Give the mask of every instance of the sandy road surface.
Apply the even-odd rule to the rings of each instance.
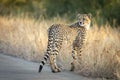
[[[59,73],[53,73],[51,72],[49,67],[47,66],[46,65],[41,73],[38,73],[38,69],[39,65],[38,63],[31,62],[16,58],[9,56],[5,56],[7,55],[0,54],[0,80],[92,80],[94,79],[89,79],[85,77],[83,77],[73,72],[68,71],[64,71]]]

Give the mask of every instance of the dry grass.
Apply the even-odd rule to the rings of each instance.
[[[44,20],[44,19],[37,21],[27,18],[29,17],[19,18],[10,17],[8,18],[4,17],[0,17],[0,50],[1,52],[23,58],[29,60],[33,61],[37,61],[39,62],[43,55],[46,49],[47,43],[47,30],[50,25],[54,23],[61,23],[63,24],[68,23],[66,19],[56,18],[55,18],[52,20]],[[112,29],[109,25],[101,26],[101,28],[98,28],[97,25],[93,25],[93,26],[89,32],[88,31],[87,39],[87,43],[86,41],[85,46],[83,49],[82,55],[81,59],[79,56],[79,63],[77,71],[78,72],[81,74],[86,76],[103,77],[114,78],[112,77],[117,76],[118,79],[120,79],[120,30],[114,29]],[[70,63],[72,59],[71,56],[71,45],[66,45],[70,42],[69,41],[65,43],[64,43],[63,47],[60,53],[58,58],[59,62],[63,64],[67,69],[70,68]]]
[[[94,25],[94,26],[88,33],[87,37],[87,41],[84,48],[83,49],[81,60],[81,61],[78,62],[80,63],[79,66],[80,73],[81,73],[86,76],[103,77],[113,78],[116,74],[116,70],[117,72],[118,74],[118,70],[120,73],[120,69],[119,71],[118,69],[120,66],[119,62],[118,62],[120,58],[120,35],[118,31],[119,30],[113,29],[108,25],[102,26],[101,27],[101,28],[96,27],[96,25]],[[80,61],[80,56],[79,59]]]
[[[39,23],[37,23],[33,20],[28,19],[30,18],[9,18],[11,19],[0,17],[0,45],[1,45],[0,48],[3,53],[8,53],[12,55],[17,56],[30,60],[36,60],[34,59],[38,60],[41,54],[42,53],[43,53],[46,46],[47,39],[45,38],[47,38],[46,29],[47,23],[44,22],[46,21],[42,21]],[[44,25],[46,26],[42,27],[44,23]]]

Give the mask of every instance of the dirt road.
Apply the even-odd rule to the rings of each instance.
[[[47,66],[46,65],[41,73],[38,73],[38,70],[39,64],[37,63],[26,61],[22,59],[15,58],[10,56],[5,56],[7,55],[0,54],[0,80],[92,80],[94,79],[89,79],[85,77],[83,77],[73,72],[68,71],[64,71],[59,73],[53,73],[51,72],[49,67]]]

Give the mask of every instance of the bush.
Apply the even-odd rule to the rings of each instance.
[[[120,0],[111,0],[107,1],[103,0],[83,0],[85,1],[81,0],[73,0],[75,1],[71,0],[1,0],[0,3],[0,15],[10,15],[11,13],[15,15],[21,14],[22,13],[26,13],[33,17],[38,19],[40,17],[38,16],[44,15],[45,18],[51,18],[57,15],[60,15],[62,18],[62,16],[66,16],[67,15],[70,19],[71,20],[73,19],[73,15],[74,16],[78,13],[92,13],[95,18],[98,16],[100,16],[101,20],[96,21],[101,24],[103,23],[103,22],[107,23],[108,22],[112,24],[110,25],[115,25],[115,26],[120,24],[120,9],[119,11],[120,7]],[[102,20],[102,23],[101,22]]]

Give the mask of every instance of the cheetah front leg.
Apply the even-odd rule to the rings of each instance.
[[[72,53],[73,62],[71,63],[71,67],[70,71],[74,71],[75,69],[75,65],[77,62],[77,54],[76,50],[73,50]]]

